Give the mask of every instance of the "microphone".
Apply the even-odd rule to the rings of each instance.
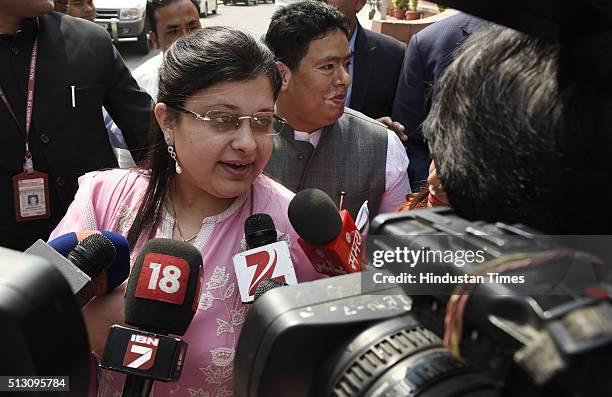
[[[136,260],[129,277],[125,297],[124,322],[134,328],[112,325],[100,364],[101,367],[127,374],[122,395],[126,397],[139,397],[148,396],[155,380],[167,382],[179,380],[187,349],[187,343],[178,338],[167,335],[184,335],[196,312],[201,290],[202,266],[202,257],[199,251],[190,244],[168,239],[157,238],[149,241],[144,245]]]
[[[281,287],[288,285],[277,280],[267,279],[263,279],[259,284],[256,289],[256,291],[254,297],[254,302],[256,302],[259,298],[260,297],[267,292],[273,289]]]
[[[112,242],[106,237],[98,233],[94,233],[76,244],[73,249],[68,252],[67,258],[63,256],[45,242],[39,239],[24,252],[26,253],[39,256],[47,259],[62,274],[69,284],[79,307],[85,306],[96,294],[93,280],[100,276],[115,260],[116,256],[116,250]]]
[[[79,242],[92,234],[97,233],[101,234],[109,239],[115,248],[116,252],[116,258],[111,264],[109,268],[94,281],[94,291],[97,296],[111,291],[121,284],[128,278],[130,271],[130,253],[128,241],[124,236],[118,233],[107,231],[83,231],[81,232],[73,232],[64,234],[48,242],[48,245],[64,256],[67,256],[71,250],[75,248]]]
[[[318,189],[306,189],[297,193],[290,203],[288,209],[288,217],[293,227],[299,235],[298,242],[301,247],[317,272],[331,276],[339,275],[361,271],[361,255],[363,248],[363,239],[352,218],[348,211],[343,210],[339,213],[331,198],[325,193]]]
[[[291,258],[287,242],[279,241],[273,219],[267,214],[260,213],[249,216],[245,222],[245,239],[249,249],[232,257],[242,303],[253,302],[258,285],[265,279],[275,280],[282,284],[297,285],[297,279]]]

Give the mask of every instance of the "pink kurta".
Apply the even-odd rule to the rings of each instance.
[[[250,192],[239,198],[223,213],[203,220],[202,228],[193,244],[202,254],[204,266],[202,292],[197,312],[187,332],[183,338],[189,345],[185,363],[179,383],[156,382],[151,396],[172,396],[225,397],[233,395],[232,370],[236,344],[248,307],[241,302],[231,256],[245,250],[244,235],[244,223],[247,217],[254,213],[268,213],[273,219],[279,234],[289,242],[293,262],[299,282],[311,280],[322,277],[315,272],[297,243],[297,236],[287,219],[287,207],[294,194],[281,185],[262,175],[257,178]],[[68,232],[86,230],[110,230],[126,235],[133,221],[148,182],[147,177],[133,170],[116,169],[108,171],[88,173],[79,179],[79,189],[66,215],[51,235],[51,239]],[[120,396],[124,377],[119,373],[102,370],[99,376],[99,396],[108,397]],[[161,223],[155,233],[155,237],[171,238],[175,220],[164,208]],[[138,242],[132,254],[132,263],[145,242],[143,237]]]

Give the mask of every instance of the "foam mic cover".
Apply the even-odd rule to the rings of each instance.
[[[288,216],[291,224],[300,237],[309,243],[316,246],[320,245],[324,245],[334,240],[340,233],[343,226],[341,217],[336,206],[330,197],[324,192],[318,189],[306,189],[297,193],[290,203],[288,209]]]
[[[94,233],[78,243],[75,248],[69,252],[67,259],[92,279],[96,278],[104,271],[115,261],[116,251],[111,241],[106,237],[98,233]]]
[[[169,239],[156,238],[145,243],[133,266],[129,279],[125,296],[124,319],[125,323],[139,328],[146,331],[166,334],[183,335],[186,331],[195,314],[197,308],[201,286],[202,257],[199,251],[189,244]]]
[[[263,213],[257,213],[251,215],[246,219],[244,227],[245,231],[245,238],[248,248],[251,249],[259,247],[276,242],[278,237],[275,225],[270,215]]]
[[[114,261],[106,271],[106,293],[120,285],[128,278],[130,270],[130,254],[128,241],[125,237],[118,233],[107,231],[83,231],[77,233],[73,232],[62,235],[48,242],[48,245],[64,256],[67,256],[77,245],[81,241],[91,235],[97,233],[101,234],[111,241],[116,251],[116,257]]]
[[[271,279],[263,279],[258,285],[255,292],[254,299],[254,303],[262,295],[270,290],[280,287],[287,286],[288,284],[287,283],[283,283],[277,280]]]

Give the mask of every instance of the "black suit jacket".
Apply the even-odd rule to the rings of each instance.
[[[466,13],[459,13],[436,22],[413,36],[408,46],[399,79],[395,102],[392,113],[392,119],[403,124],[409,139],[405,144],[410,162],[408,172],[413,191],[418,191],[420,187],[426,185],[430,161],[428,148],[422,137],[421,126],[428,114],[435,92],[438,83],[452,59],[453,50],[460,44],[481,24],[482,20]]]
[[[391,115],[397,82],[404,56],[405,44],[389,36],[362,28],[357,22],[354,50],[354,57],[352,91],[349,107],[375,119],[381,117]]]
[[[52,12],[39,18],[39,52],[36,73],[36,83],[30,140],[35,169],[49,173],[51,219],[16,223],[15,219],[11,178],[22,170],[25,142],[23,133],[18,129],[6,108],[0,103],[0,128],[2,135],[0,149],[0,245],[23,250],[39,237],[45,239],[65,213],[77,189],[77,178],[86,172],[103,168],[117,167],[117,161],[112,150],[102,116],[103,105],[122,131],[135,159],[142,159],[147,141],[152,100],[135,82],[105,30],[91,22]],[[26,20],[22,26],[22,31],[12,38],[4,37],[0,50],[0,83],[6,92],[22,127],[25,120],[25,106],[24,93],[27,87],[27,73],[36,25],[33,20]],[[72,107],[72,86],[74,86],[75,103]]]

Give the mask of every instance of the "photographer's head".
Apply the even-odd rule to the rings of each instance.
[[[549,233],[608,233],[612,226],[610,167],[605,159],[610,150],[612,91],[610,70],[612,55],[609,50],[612,42],[609,36],[565,46],[549,44],[510,29],[489,27],[473,34],[465,43],[442,80],[439,94],[423,129],[451,205],[464,217],[493,221],[520,222]]]
[[[292,4],[275,11],[264,40],[276,57],[279,70],[283,78],[281,92],[277,106],[280,113],[294,129],[307,132],[311,132],[335,122],[343,113],[347,90],[351,80],[347,69],[351,59],[351,54],[348,44],[348,25],[343,15],[334,7],[319,1],[307,0]]]

